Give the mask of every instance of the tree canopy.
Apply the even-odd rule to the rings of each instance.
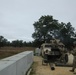
[[[32,36],[35,40],[31,42],[27,42],[22,40],[14,40],[11,42],[7,40],[7,39],[2,36],[0,36],[0,47],[6,46],[21,47],[25,47],[30,46],[28,47],[35,46],[41,46],[42,43],[46,42],[50,42],[51,39],[55,38],[59,39],[64,43],[66,47],[71,47],[69,46],[73,44],[73,41],[76,41],[76,38],[72,38],[72,37],[76,37],[76,33],[74,27],[71,26],[73,25],[69,22],[67,23],[61,22],[60,24],[58,20],[53,18],[53,16],[49,15],[43,15],[45,16],[41,16],[38,20],[39,21],[34,22],[34,24],[33,25],[35,30],[33,34],[32,35]]]
[[[75,30],[72,26],[70,22],[66,23],[68,24],[62,22],[60,23],[59,24],[58,20],[54,19],[53,16],[49,15],[43,15],[45,16],[41,16],[38,21],[34,22],[34,25],[33,23],[35,31],[32,35],[32,36],[35,40],[36,41],[41,41],[45,42],[46,41],[50,41],[51,39],[56,38],[61,40],[65,43],[63,44],[69,44],[67,43],[71,42],[71,36],[74,36],[75,35],[74,30]]]
[[[32,47],[33,45],[33,43],[32,42],[28,42],[21,40],[14,40],[11,42],[7,40],[7,39],[2,36],[0,36],[0,47],[8,46],[17,47]]]

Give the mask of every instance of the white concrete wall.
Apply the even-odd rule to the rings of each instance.
[[[27,52],[23,52],[10,57],[5,58],[1,60],[0,61],[0,75],[25,75],[25,74],[28,70],[32,64],[33,62],[33,52],[31,51],[25,51]]]

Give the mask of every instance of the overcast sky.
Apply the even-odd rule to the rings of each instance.
[[[52,15],[54,18],[55,19],[59,20],[59,22],[65,22],[63,23],[71,22],[72,26],[76,28],[76,0],[0,0],[0,35],[4,36],[4,37],[10,41],[18,39],[21,40],[27,41],[31,41],[33,40],[32,35],[32,34],[34,31],[33,23],[39,19],[42,15]]]

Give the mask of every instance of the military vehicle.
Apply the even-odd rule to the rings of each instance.
[[[73,55],[70,56],[70,55],[67,51],[64,44],[58,39],[57,39],[50,40],[50,43],[45,43],[41,45],[41,54],[43,58],[42,63],[43,66],[46,62],[46,64],[49,63],[51,67],[52,70],[56,69],[55,68],[55,64],[58,64],[58,62],[61,63],[65,64],[70,63],[72,63],[73,62]],[[71,58],[71,60],[69,59]],[[71,56],[72,56],[72,57],[71,57]]]

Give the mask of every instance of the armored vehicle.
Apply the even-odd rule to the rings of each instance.
[[[58,39],[54,39],[49,42],[51,43],[43,43],[41,46],[41,54],[43,58],[42,63],[42,65],[49,63],[52,70],[56,69],[55,68],[55,64],[60,65],[60,64],[63,65],[69,65],[69,66],[73,64],[73,60],[74,58],[72,54],[67,51],[70,51],[66,49],[64,44]]]
[[[45,54],[47,54],[47,59],[52,62],[56,61],[59,57],[60,59],[60,57],[63,53],[64,52],[64,48],[65,48],[63,43],[59,42],[61,41],[57,39],[54,39],[49,42],[51,43],[45,43],[41,45],[41,50],[42,58],[43,56],[45,60]]]
[[[68,58],[68,53],[66,52],[65,45],[58,39],[57,39],[50,40],[50,43],[43,43],[41,46],[41,54],[43,58],[42,63],[42,64],[47,63],[45,64],[49,63],[51,67],[52,70],[56,69],[55,68],[55,66],[53,66],[55,63],[59,61],[59,62],[66,63],[66,61]],[[67,60],[67,62],[68,62],[68,61]],[[51,64],[52,64],[52,65],[51,66]]]

